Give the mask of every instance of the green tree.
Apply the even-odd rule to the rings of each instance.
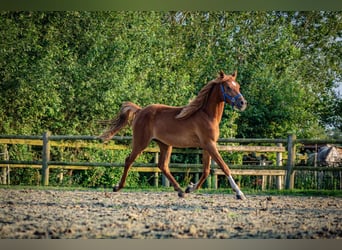
[[[337,82],[341,82],[341,14],[336,12],[132,12],[0,12],[0,23],[2,46],[0,53],[1,92],[0,103],[0,133],[39,134],[48,129],[55,134],[97,134],[102,132],[96,121],[113,117],[123,101],[132,101],[142,106],[152,103],[165,103],[171,105],[183,105],[193,98],[207,81],[212,80],[220,69],[231,72],[237,69],[242,91],[249,103],[249,108],[244,113],[231,113],[228,107],[222,123],[222,136],[259,137],[284,137],[288,131],[296,132],[299,137],[322,136],[325,126],[341,127],[341,99],[333,90]]]

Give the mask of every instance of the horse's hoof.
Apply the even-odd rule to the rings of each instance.
[[[118,192],[119,190],[119,186],[114,186],[113,188],[113,192]]]
[[[178,192],[178,197],[180,198],[184,198],[185,196],[184,192]]]
[[[236,197],[236,199],[240,200],[244,200],[247,198],[243,195],[245,194],[237,194]]]

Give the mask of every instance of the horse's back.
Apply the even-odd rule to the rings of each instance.
[[[144,119],[154,119],[152,120],[159,119],[174,118],[181,110],[182,108],[180,107],[170,106],[162,104],[153,104],[149,105],[140,110],[139,115],[140,117],[144,117]]]

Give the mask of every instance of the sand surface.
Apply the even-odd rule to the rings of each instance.
[[[230,238],[237,239],[252,238],[256,239],[281,238],[319,238],[342,239],[342,198],[330,197],[269,196],[248,195],[246,201],[236,200],[233,195],[221,194],[189,194],[184,198],[179,198],[175,192],[127,192],[123,191],[116,193],[101,191],[78,191],[32,190],[28,189],[16,190],[0,189],[0,239],[25,238],[70,238],[74,239],[83,238],[91,239],[100,238],[135,238],[139,239],[180,238]]]

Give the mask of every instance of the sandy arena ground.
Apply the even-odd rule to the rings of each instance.
[[[82,238],[92,239],[99,238],[136,238],[140,239],[179,238],[232,238],[237,239],[252,238],[256,239],[283,238],[317,238],[342,239],[342,198],[330,197],[258,196],[249,194],[247,201],[236,200],[233,195],[221,194],[189,194],[184,198],[179,198],[175,192],[127,192],[123,191],[116,193],[102,191],[78,191],[32,190],[28,189],[18,190],[0,189],[0,239],[25,238],[71,238],[75,239]]]

